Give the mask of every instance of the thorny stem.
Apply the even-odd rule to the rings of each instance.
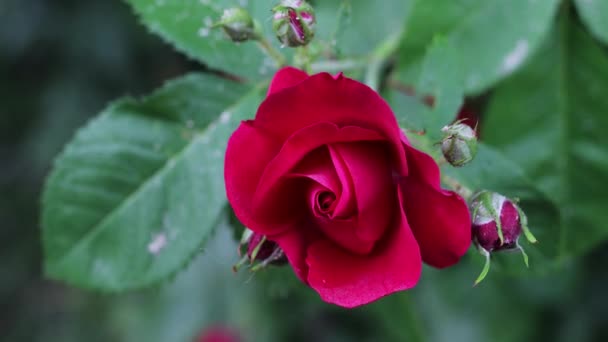
[[[287,65],[287,61],[283,54],[274,48],[267,38],[261,35],[257,37],[257,41],[263,52],[265,53],[274,60],[278,68],[280,68]]]

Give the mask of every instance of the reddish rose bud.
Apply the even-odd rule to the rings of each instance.
[[[238,333],[232,329],[226,327],[218,326],[208,327],[205,331],[204,330],[201,334],[196,340],[196,342],[238,342],[242,341]]]
[[[287,46],[294,47],[307,45],[311,41],[314,36],[315,17],[313,8],[306,1],[300,0],[283,0],[281,3],[273,8],[273,28],[277,37],[282,44]]]
[[[267,239],[264,235],[247,230],[243,234],[239,248],[239,250],[245,246],[246,246],[246,255],[232,268],[236,271],[244,264],[247,262],[252,265],[255,261],[261,262],[251,268],[252,271],[256,271],[271,264],[274,265],[283,265],[287,263],[287,259],[282,249],[274,242]]]
[[[529,242],[533,243],[538,242],[527,227],[527,218],[521,209],[515,203],[504,196],[497,193],[486,191],[482,191],[474,195],[471,203],[472,219],[472,237],[473,241],[480,251],[486,258],[486,264],[481,274],[475,282],[477,285],[486,275],[489,270],[490,258],[490,253],[505,250],[518,250],[522,253],[526,266],[528,266],[528,257],[518,241],[520,234],[524,233]]]
[[[255,260],[262,262],[267,261],[272,264],[284,264],[286,261],[286,259],[283,252],[278,245],[274,242],[266,239],[264,235],[257,233],[253,233],[250,238],[248,242],[247,250],[247,254],[251,262]]]
[[[516,247],[517,240],[521,232],[521,226],[518,211],[514,204],[505,197],[495,193],[489,193],[492,208],[491,212],[480,203],[475,204],[477,209],[476,214],[473,220],[472,232],[475,239],[479,246],[490,252],[496,250],[512,249]],[[496,214],[500,216],[500,220],[495,219]],[[500,224],[500,231],[498,227]]]

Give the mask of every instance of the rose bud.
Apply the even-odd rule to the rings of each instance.
[[[253,233],[248,242],[247,255],[251,263],[256,260],[262,262],[251,269],[254,271],[269,264],[278,265],[286,264],[287,260],[283,251],[275,242],[269,240],[263,235],[257,233]]]
[[[445,126],[442,130],[443,134],[443,138],[441,142],[441,151],[447,162],[456,167],[459,167],[464,165],[471,161],[475,156],[477,152],[477,139],[474,130],[466,124],[460,123],[456,123],[451,125]]]
[[[211,326],[204,330],[195,340],[197,342],[239,342],[243,341],[237,331],[233,329],[223,326]]]
[[[306,1],[300,0],[283,0],[280,5],[273,7],[273,28],[275,33],[281,44],[286,46],[295,47],[307,45],[311,41],[314,36],[315,17],[313,8]]]
[[[340,74],[336,76],[324,73],[312,75],[288,66],[278,71],[270,84],[267,96],[258,108],[254,119],[242,122],[229,139],[225,157],[224,175],[227,197],[237,217],[246,227],[274,242],[281,248],[298,278],[305,284],[316,291],[324,301],[346,307],[363,305],[395,292],[413,288],[420,278],[423,262],[438,268],[445,268],[457,263],[471,245],[471,217],[466,203],[458,194],[441,188],[439,167],[432,157],[414,148],[402,132],[390,107],[372,88]]]
[[[259,35],[254,21],[245,9],[238,7],[227,9],[224,11],[219,23],[214,26],[220,26],[233,42],[241,42],[253,39],[257,39]]]
[[[519,236],[523,232],[529,242],[536,243],[536,239],[529,230],[527,223],[527,218],[519,206],[504,196],[493,192],[486,191],[482,191],[474,195],[471,203],[472,217],[472,233],[473,241],[482,255],[486,256],[486,262],[482,272],[476,281],[475,285],[482,281],[488,273],[490,265],[490,256],[492,252],[511,250],[518,250],[523,254],[524,262],[528,267],[528,256],[519,244]]]
[[[243,234],[239,248],[239,252],[244,245],[246,247],[246,251],[245,255],[237,264],[233,266],[233,270],[236,271],[244,264],[248,261],[251,265],[256,261],[260,262],[259,264],[252,267],[251,271],[256,271],[270,264],[275,265],[284,265],[287,261],[285,255],[281,248],[274,242],[267,239],[264,235],[253,232],[247,229]]]

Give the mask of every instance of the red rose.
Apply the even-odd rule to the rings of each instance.
[[[468,248],[471,236],[471,224],[467,204],[455,193],[441,189],[439,169],[431,157],[411,147],[386,102],[370,88],[352,79],[323,73],[310,76],[299,70],[287,67],[275,74],[265,101],[260,105],[254,120],[243,122],[228,141],[225,164],[225,179],[228,198],[238,218],[249,228],[275,242],[283,249],[297,276],[306,284],[317,291],[323,300],[345,307],[353,307],[368,303],[393,292],[412,288],[419,280],[422,262],[441,268],[455,264]]]

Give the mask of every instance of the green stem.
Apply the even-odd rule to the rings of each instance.
[[[283,54],[274,48],[270,42],[263,36],[259,36],[257,41],[262,50],[270,57],[275,61],[276,65],[280,68],[287,65],[287,61]]]
[[[298,66],[309,74],[313,73],[312,72],[311,61],[311,57],[308,48],[308,46],[302,46],[297,49],[296,55],[297,59],[296,60]]]

